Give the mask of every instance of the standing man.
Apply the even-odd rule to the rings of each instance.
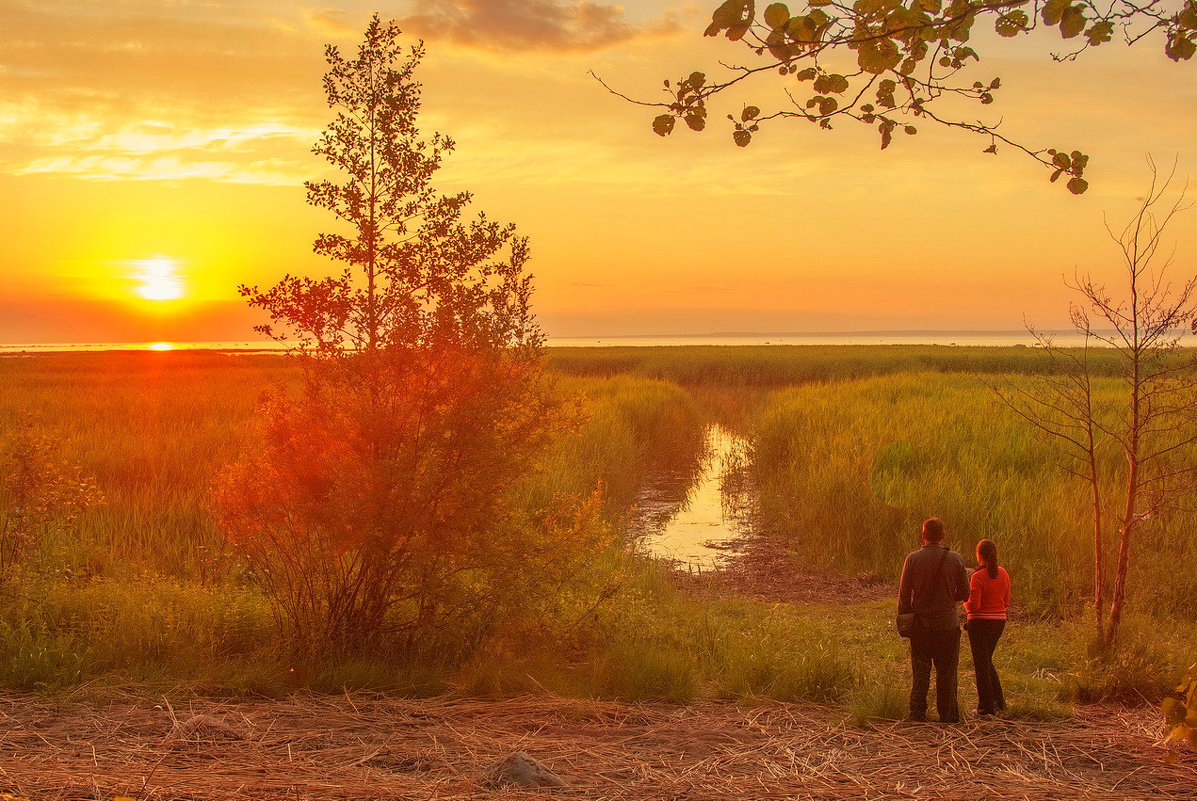
[[[968,599],[970,594],[969,578],[962,558],[943,545],[945,530],[941,519],[931,518],[925,521],[922,528],[923,547],[907,556],[903,568],[899,591],[899,614],[913,612],[916,616],[914,630],[910,637],[912,674],[909,720],[925,722],[931,671],[934,665],[936,675],[936,703],[939,720],[948,724],[961,721],[957,700],[957,672],[961,634],[957,603]]]

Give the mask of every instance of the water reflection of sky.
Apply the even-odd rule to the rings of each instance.
[[[656,477],[642,493],[632,527],[641,534],[643,544],[652,555],[677,560],[690,567],[702,570],[714,568],[724,551],[718,547],[744,533],[743,523],[723,486],[724,475],[733,467],[736,455],[743,452],[744,441],[717,424],[708,427],[705,453],[697,478],[687,484],[692,475],[667,474]]]

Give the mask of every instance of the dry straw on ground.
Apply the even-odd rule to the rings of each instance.
[[[0,700],[0,788],[33,800],[132,797],[138,799],[437,799],[492,798],[681,799],[1102,799],[1193,798],[1197,792],[1197,756],[1189,754],[1167,766],[1156,743],[1161,727],[1150,709],[1087,708],[1073,720],[1054,724],[978,720],[958,726],[888,723],[861,728],[842,722],[842,712],[817,706],[769,703],[754,707],[716,701],[691,705],[631,704],[538,697],[499,701],[438,699],[408,700],[368,696],[298,697],[282,701],[196,701],[166,705],[135,699],[96,706],[9,696]],[[486,790],[479,781],[488,764],[512,751],[525,751],[562,777],[570,786],[556,791]]]

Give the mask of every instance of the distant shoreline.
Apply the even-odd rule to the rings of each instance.
[[[606,347],[720,346],[755,346],[804,345],[832,346],[873,345],[909,345],[978,347],[1000,347],[1035,346],[1037,341],[1026,331],[955,331],[926,329],[828,332],[764,333],[653,334],[629,336],[549,337],[545,344],[549,348]],[[286,348],[274,342],[213,341],[205,342],[20,343],[0,344],[0,354],[135,351],[205,351],[247,353],[282,353]],[[1083,339],[1073,331],[1043,331],[1060,346],[1081,346]]]

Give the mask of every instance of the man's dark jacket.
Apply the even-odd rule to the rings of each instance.
[[[934,631],[959,628],[957,602],[968,600],[970,592],[969,577],[961,556],[938,544],[926,544],[919,550],[908,555],[904,563],[899,592],[899,613],[916,612],[918,622],[923,629]]]

